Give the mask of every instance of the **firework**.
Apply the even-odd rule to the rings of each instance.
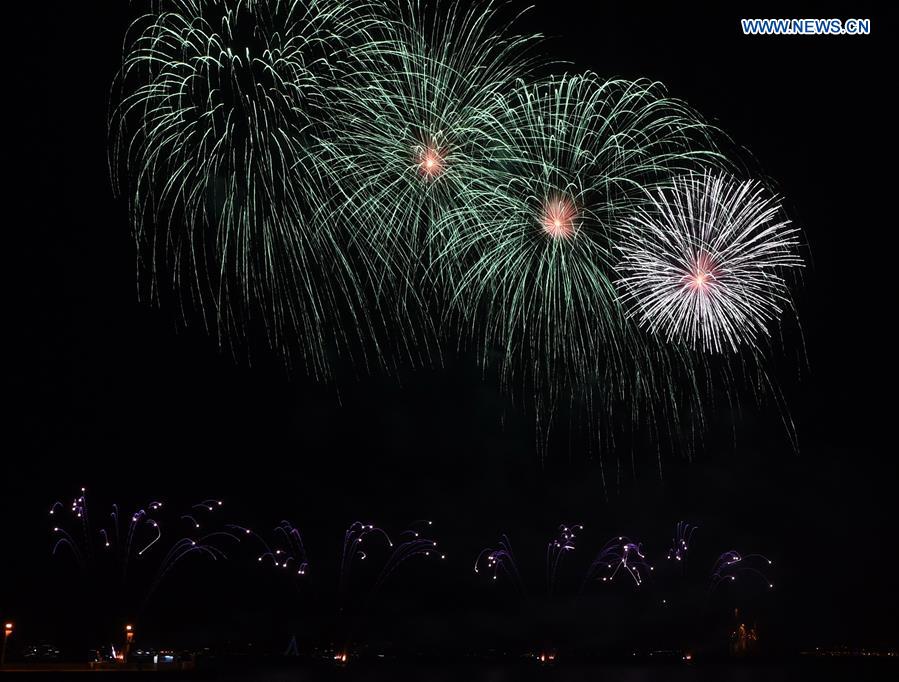
[[[656,188],[647,207],[641,207],[623,221],[619,246],[621,278],[618,283],[624,303],[643,327],[671,342],[682,343],[706,352],[736,351],[740,346],[757,347],[757,339],[769,333],[770,326],[792,307],[785,273],[803,265],[798,253],[798,231],[786,217],[779,198],[769,193],[761,183],[708,172],[698,175],[693,174],[674,179],[669,187]]]
[[[771,560],[760,554],[752,554],[744,555],[735,550],[729,550],[719,555],[714,564],[710,580],[710,591],[715,591],[722,583],[735,582],[741,574],[745,574],[765,585],[769,589],[773,589],[774,585],[765,572],[774,564]]]
[[[362,547],[367,536],[375,536],[392,550],[394,546],[392,540],[384,530],[371,524],[367,524],[357,521],[350,524],[345,533],[343,547],[340,559],[338,597],[340,602],[339,609],[343,610],[345,602],[348,598],[348,584],[355,560],[364,561],[368,558],[368,542]]]
[[[96,590],[91,603],[107,603],[113,612],[125,611],[129,615],[138,617],[168,574],[189,557],[204,557],[214,560],[227,559],[222,543],[239,542],[239,536],[227,528],[221,529],[217,520],[223,501],[209,500],[192,506],[193,514],[176,515],[170,519],[164,515],[164,503],[155,500],[129,514],[123,514],[117,504],[111,504],[108,514],[97,517],[92,515],[86,491],[83,487],[70,504],[54,503],[49,510],[53,543],[52,554],[56,556],[67,552],[74,560],[83,577]],[[195,533],[201,526],[208,527],[205,532]]]
[[[672,539],[672,544],[666,556],[667,560],[679,563],[682,572],[686,572],[686,566],[693,535],[698,528],[685,521],[679,521],[676,525],[674,537]]]
[[[629,576],[636,587],[640,587],[648,574],[655,569],[647,561],[641,544],[624,536],[619,536],[607,542],[598,553],[589,567],[584,579],[584,586],[590,581],[612,582],[620,574]]]
[[[349,645],[353,631],[360,624],[373,600],[384,585],[400,566],[417,557],[445,560],[447,556],[439,549],[437,540],[432,539],[424,528],[433,526],[430,521],[424,520],[416,523],[393,538],[383,529],[373,524],[356,521],[349,525],[345,532],[338,573],[338,619],[342,621],[344,645],[333,658],[337,663],[347,663]],[[352,579],[358,562],[372,563],[372,559],[377,567],[374,580],[362,582],[366,587],[359,587],[360,582]]]
[[[308,560],[305,546],[300,530],[287,520],[283,520],[274,528],[272,540],[268,541],[260,534],[247,527],[232,524],[228,527],[238,535],[254,539],[259,545],[261,550],[256,556],[257,562],[266,566],[288,572],[295,576],[302,577],[306,575],[308,570]]]
[[[485,362],[500,350],[499,372],[504,384],[535,398],[538,410],[547,407],[550,417],[560,395],[584,395],[602,411],[610,411],[615,401],[626,401],[631,409],[669,392],[664,348],[645,341],[623,313],[613,282],[615,275],[611,225],[641,202],[644,190],[699,164],[724,164],[714,142],[715,132],[684,104],[667,96],[659,84],[646,81],[605,80],[590,75],[561,77],[532,87],[520,84],[514,94],[505,99],[504,154],[493,182],[469,187],[466,198],[441,216],[435,233],[446,242],[437,261],[455,313],[480,348]]]
[[[583,530],[583,526],[578,524],[571,526],[562,523],[557,530],[556,536],[548,542],[546,554],[547,589],[548,594],[551,598],[556,588],[558,569],[564,556],[576,549],[576,543],[577,533]]]
[[[782,217],[779,203],[755,185],[730,179],[719,132],[656,82],[600,78],[590,73],[530,83],[539,65],[529,52],[539,36],[518,34],[515,17],[490,0],[471,9],[458,0],[389,0],[386,4],[337,0],[157,0],[129,31],[110,124],[112,181],[127,196],[141,263],[153,300],[163,297],[162,277],[170,278],[182,309],[198,307],[224,344],[240,343],[259,329],[289,363],[296,354],[313,377],[328,378],[336,355],[394,365],[396,357],[426,363],[441,357],[435,333],[449,330],[459,345],[473,344],[485,370],[498,371],[503,387],[536,409],[538,434],[546,437],[559,408],[577,406],[590,432],[623,422],[683,434],[683,415],[702,422],[702,401],[710,386],[702,352],[753,344],[789,304],[782,270],[797,266],[796,233]]]
[[[347,335],[342,327],[333,328],[333,317],[344,315],[343,323],[365,326],[349,302],[355,300],[356,278],[333,224],[317,224],[311,215],[330,189],[323,183],[312,141],[332,108],[329,97],[351,49],[365,43],[370,26],[365,4],[328,0],[166,0],[132,25],[115,91],[121,98],[111,117],[113,183],[127,194],[143,271],[150,273],[149,292],[154,301],[161,296],[161,278],[168,275],[182,304],[198,306],[222,342],[237,342],[252,328],[262,328],[271,346],[289,355],[297,344],[308,371],[318,377],[329,374],[328,353],[333,346],[343,347]]]
[[[335,111],[326,134],[319,139],[322,168],[335,190],[319,207],[321,221],[343,224],[352,232],[359,273],[369,281],[370,308],[378,310],[379,334],[387,333],[407,348],[403,356],[426,361],[437,351],[433,288],[432,255],[438,246],[433,228],[443,211],[469,201],[472,184],[488,187],[495,185],[497,159],[505,157],[504,139],[496,132],[504,105],[502,97],[532,66],[525,52],[536,36],[519,36],[513,31],[517,16],[506,17],[498,4],[491,1],[469,5],[456,0],[389,0],[383,7],[372,43],[335,90]]]
[[[528,593],[524,582],[508,536],[504,534],[496,547],[483,548],[474,562],[474,573],[489,572],[493,580],[497,580],[501,573],[509,577],[524,597]],[[545,572],[547,597],[552,598],[556,590],[558,571],[564,557],[575,550],[578,533],[584,529],[580,524],[569,525],[564,523],[559,525],[554,535],[547,543],[545,555]]]
[[[491,176],[503,143],[495,131],[505,103],[502,98],[531,66],[524,53],[536,36],[517,36],[511,28],[517,18],[505,19],[493,1],[466,7],[458,1],[392,0],[384,5],[384,17],[373,47],[338,89],[338,112],[324,145],[328,172],[336,177],[340,195],[324,211],[350,224],[380,268],[397,265],[402,273],[421,264],[422,250],[432,224],[442,210],[467,200],[469,186]]]
[[[343,549],[341,555],[339,575],[339,591],[342,605],[349,599],[349,583],[355,561],[366,561],[370,556],[368,548],[372,541],[364,542],[368,537],[377,541],[382,546],[390,550],[380,569],[368,595],[373,595],[399,566],[414,557],[435,557],[442,560],[447,557],[439,550],[437,541],[425,536],[413,527],[401,532],[395,541],[382,529],[372,524],[366,524],[358,521],[351,524],[345,532]],[[428,521],[423,521],[427,526],[432,524]]]
[[[498,546],[485,548],[478,554],[474,564],[474,573],[480,573],[484,571],[490,572],[492,580],[497,580],[501,572],[509,577],[522,594],[526,591],[508,535],[502,534]]]

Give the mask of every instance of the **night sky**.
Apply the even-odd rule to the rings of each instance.
[[[24,639],[65,642],[84,602],[70,562],[50,556],[48,506],[86,486],[96,507],[118,501],[126,507],[157,497],[179,505],[220,496],[228,519],[265,529],[289,518],[305,533],[311,566],[306,587],[273,579],[244,555],[220,566],[198,561],[163,586],[144,618],[144,631],[161,640],[208,642],[240,637],[281,642],[291,630],[317,642],[328,640],[339,547],[346,524],[361,518],[398,531],[414,519],[431,518],[448,561],[406,566],[374,605],[366,627],[386,640],[477,648],[532,640],[532,622],[554,618],[553,608],[536,603],[530,618],[520,619],[511,586],[487,584],[470,570],[478,551],[508,532],[528,579],[539,592],[545,544],[560,521],[586,525],[568,585],[602,541],[620,533],[640,538],[660,564],[678,519],[696,523],[695,608],[684,611],[689,628],[705,632],[721,619],[728,600],[707,603],[704,578],[716,553],[733,548],[773,557],[776,590],[754,601],[767,641],[785,649],[828,644],[889,645],[899,641],[895,571],[894,319],[894,198],[884,187],[892,177],[893,78],[885,50],[891,28],[885,18],[853,5],[851,11],[671,8],[642,11],[633,3],[554,1],[538,3],[525,24],[550,36],[544,51],[605,75],[656,78],[726,130],[776,183],[809,243],[807,268],[796,297],[806,353],[794,335],[775,366],[800,440],[794,451],[773,405],[713,410],[709,439],[690,462],[665,454],[660,475],[655,451],[623,451],[620,481],[608,474],[604,490],[597,461],[577,438],[555,440],[542,462],[536,450],[532,414],[516,409],[470,357],[449,355],[443,368],[357,376],[346,366],[333,384],[314,384],[254,343],[251,361],[223,352],[199,324],[183,325],[177,311],[141,303],[136,294],[136,260],[125,203],[114,197],[108,176],[106,125],[110,83],[120,62],[124,31],[137,9],[126,2],[49,3],[41,13],[8,23],[6,137],[16,151],[7,168],[6,240],[8,368],[7,438],[0,472],[0,617],[15,619]],[[671,622],[650,597],[617,585],[604,599],[562,617],[560,640],[655,646],[671,639]],[[804,16],[871,17],[871,37],[758,38],[740,35],[739,17]]]

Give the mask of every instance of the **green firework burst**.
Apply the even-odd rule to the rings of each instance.
[[[613,225],[645,200],[645,190],[691,168],[727,165],[716,144],[717,132],[682,102],[668,97],[661,85],[647,81],[604,80],[589,74],[559,78],[534,86],[521,85],[506,101],[503,132],[507,157],[499,162],[501,183],[470,186],[465,200],[443,214],[435,232],[444,243],[438,261],[443,285],[447,288],[451,306],[481,349],[486,362],[492,347],[500,351],[499,371],[506,385],[533,397],[547,424],[561,396],[580,397],[607,414],[615,403],[624,402],[632,409],[664,410],[673,389],[668,368],[684,360],[645,338],[623,312],[614,285]]]
[[[527,74],[532,65],[526,53],[538,37],[516,35],[512,29],[517,17],[506,18],[497,3],[487,2],[465,7],[463,3],[419,0],[395,0],[385,5],[379,37],[340,86],[336,116],[322,144],[329,174],[337,191],[322,207],[322,212],[347,225],[384,279],[417,285],[429,262],[425,250],[432,236],[430,231],[441,212],[465,201],[471,184],[493,180],[496,156],[503,156],[504,140],[496,135],[506,96],[517,79]]]
[[[564,401],[583,403],[593,417],[611,418],[623,405],[633,421],[677,423],[684,408],[700,416],[715,373],[701,353],[646,330],[623,309],[622,284],[643,263],[648,231],[661,205],[651,199],[681,175],[731,170],[719,148],[724,136],[657,83],[579,75],[529,84],[539,66],[529,52],[539,36],[517,34],[515,17],[491,0],[468,8],[461,0],[391,0],[371,4],[339,0],[155,0],[152,11],[135,22],[129,34],[111,122],[113,181],[128,198],[147,291],[156,300],[172,289],[183,308],[198,308],[223,343],[232,345],[257,328],[288,361],[298,352],[305,369],[317,377],[329,377],[333,352],[430,360],[435,327],[472,340],[486,368],[495,356],[503,385],[535,406],[541,430]],[[760,356],[745,361],[765,382]],[[435,295],[446,307],[434,316]],[[729,365],[719,373],[731,382]]]
[[[314,211],[329,190],[318,169],[313,140],[332,109],[330,98],[352,48],[368,43],[372,25],[366,5],[336,0],[162,0],[132,25],[115,91],[120,97],[111,119],[113,181],[128,197],[143,273],[149,273],[147,288],[154,300],[164,294],[169,279],[182,305],[200,308],[206,321],[224,343],[238,342],[253,328],[263,329],[269,343],[287,356],[299,352],[308,371],[317,376],[328,375],[330,350],[345,343],[348,327],[366,325],[359,312],[347,307],[359,285],[337,231],[315,224]],[[334,311],[345,311],[345,325],[334,327]]]

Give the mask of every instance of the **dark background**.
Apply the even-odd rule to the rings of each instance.
[[[125,207],[111,192],[106,159],[106,118],[110,83],[120,61],[124,32],[136,9],[126,2],[52,3],[5,26],[12,45],[6,54],[8,177],[5,217],[9,366],[6,442],[0,472],[0,617],[14,619],[22,641],[100,639],[75,626],[90,607],[66,558],[51,559],[46,509],[87,485],[95,509],[117,501],[127,507],[156,497],[187,505],[210,496],[225,499],[227,517],[264,529],[287,517],[304,530],[312,565],[305,588],[274,579],[243,555],[229,564],[192,566],[166,584],[140,622],[147,639],[205,641],[254,637],[281,643],[292,630],[315,642],[328,640],[342,531],[353,519],[369,519],[396,531],[413,519],[430,518],[448,558],[444,565],[407,565],[371,610],[367,628],[385,639],[475,647],[533,639],[533,623],[554,615],[538,601],[524,620],[509,585],[492,585],[470,571],[478,550],[508,531],[534,591],[539,593],[545,543],[560,521],[585,523],[583,540],[563,582],[570,593],[588,556],[610,536],[622,533],[641,538],[659,566],[679,518],[699,524],[686,604],[676,620],[657,607],[664,581],[637,594],[621,585],[566,612],[563,640],[653,646],[676,640],[676,621],[712,640],[729,606],[752,603],[767,641],[786,648],[831,644],[884,645],[899,641],[897,626],[893,338],[894,200],[884,187],[894,174],[887,148],[893,145],[892,73],[884,62],[892,25],[869,9],[704,8],[554,0],[538,3],[525,24],[550,36],[545,52],[606,75],[657,78],[730,133],[777,183],[810,244],[810,262],[797,298],[808,358],[789,348],[778,368],[801,445],[795,453],[773,408],[745,405],[741,414],[716,413],[715,429],[736,420],[736,441],[714,439],[689,463],[666,456],[660,476],[654,453],[635,453],[636,472],[603,489],[595,457],[557,444],[539,461],[530,414],[517,412],[469,358],[449,359],[446,367],[318,385],[287,373],[259,347],[251,364],[234,360],[197,326],[182,327],[175,313],[137,302],[134,252]],[[762,552],[774,559],[774,593],[734,592],[709,600],[703,592],[714,555],[730,548]],[[771,16],[871,17],[869,37],[743,37],[738,18]]]

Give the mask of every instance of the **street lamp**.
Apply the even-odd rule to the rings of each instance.
[[[15,625],[11,622],[6,622],[4,625],[4,636],[3,638],[2,649],[0,649],[0,666],[3,666],[5,664],[5,660],[7,641],[9,637],[12,633]]]
[[[132,644],[134,636],[134,626],[128,623],[125,627],[125,647],[123,653],[123,662],[127,662],[129,658]]]

